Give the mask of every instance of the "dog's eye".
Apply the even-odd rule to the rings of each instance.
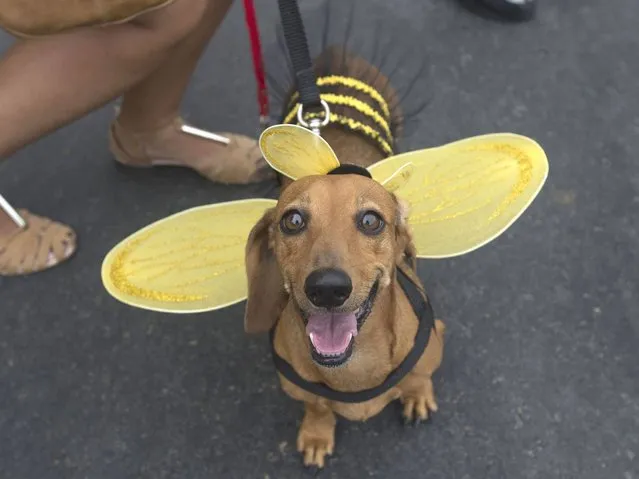
[[[280,224],[283,232],[287,234],[295,234],[301,232],[306,225],[303,214],[296,210],[287,212],[283,217]]]
[[[376,213],[371,211],[363,212],[359,217],[358,222],[358,226],[360,230],[364,233],[368,235],[374,235],[378,234],[383,230],[384,226],[384,222],[380,215]]]

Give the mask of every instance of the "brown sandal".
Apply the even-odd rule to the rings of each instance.
[[[112,124],[110,130],[110,148],[117,162],[129,166],[139,167],[170,166],[190,167],[211,181],[227,184],[245,184],[259,182],[275,178],[275,174],[268,166],[261,154],[258,144],[254,139],[239,134],[215,134],[185,124],[181,118],[176,118],[173,122],[162,128],[147,132],[133,132],[125,130],[116,119]]]
[[[35,215],[26,210],[15,211],[0,195],[0,207],[16,224],[17,228],[6,235],[0,234],[0,276],[10,276],[25,275],[46,270],[63,262],[71,257],[75,251],[77,246],[75,233],[69,227],[40,216]]]

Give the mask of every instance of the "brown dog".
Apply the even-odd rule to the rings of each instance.
[[[267,212],[252,230],[246,248],[246,260],[249,289],[244,326],[248,332],[262,332],[271,329],[274,352],[305,381],[323,384],[334,391],[351,392],[366,390],[380,385],[407,356],[415,344],[419,321],[416,310],[399,281],[400,274],[412,281],[423,303],[428,301],[415,271],[414,248],[406,222],[407,211],[398,198],[370,178],[354,174],[305,177],[295,182],[285,181],[277,206]],[[329,399],[297,385],[279,372],[282,389],[293,398],[304,402],[305,412],[297,443],[305,465],[323,467],[326,455],[333,453],[336,414],[351,420],[365,420],[379,413],[387,404],[397,399],[402,400],[404,418],[408,421],[425,420],[437,407],[431,377],[442,361],[444,324],[437,320],[430,324],[426,346],[413,367],[399,382],[375,397],[359,402],[343,402]],[[355,132],[329,124],[322,132],[341,162],[367,166],[388,156],[371,142]],[[333,51],[330,57],[333,65],[342,65],[339,73],[357,77],[379,90],[392,108],[395,132],[401,128],[401,117],[396,96],[385,77],[363,60],[346,55],[341,57]],[[328,69],[321,57],[316,63],[318,71]],[[362,101],[372,101],[361,94]]]

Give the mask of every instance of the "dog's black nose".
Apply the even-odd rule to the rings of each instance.
[[[310,301],[318,307],[329,308],[339,307],[345,302],[352,292],[352,283],[350,278],[344,271],[336,269],[321,269],[312,272],[307,278],[305,282],[305,292]]]

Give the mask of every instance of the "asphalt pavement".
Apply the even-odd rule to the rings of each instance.
[[[523,217],[500,239],[475,253],[457,259],[420,262],[420,273],[449,332],[444,362],[434,381],[441,408],[430,423],[406,430],[393,405],[367,423],[339,422],[336,453],[323,477],[343,478],[514,479],[639,479],[639,80],[639,10],[635,0],[582,0],[540,1],[538,18],[529,24],[509,25],[474,17],[451,0],[378,0],[418,31],[428,58],[432,97],[407,144],[413,148],[432,146],[481,133],[511,131],[535,138],[547,150],[551,172],[544,190]],[[243,304],[212,314],[176,317],[131,309],[110,298],[100,284],[100,260],[117,241],[146,224],[193,205],[275,194],[274,186],[228,187],[214,185],[186,170],[137,171],[116,167],[108,153],[106,131],[113,112],[110,105],[28,147],[0,167],[0,192],[16,205],[67,222],[78,231],[80,250],[71,262],[43,274],[13,279],[0,278],[0,479],[112,479],[297,478],[306,475],[294,446],[302,409],[279,389],[265,336],[249,337],[242,330]],[[257,133],[257,110],[248,41],[239,1],[204,56],[183,105],[187,119],[205,129]],[[267,26],[278,18],[274,2],[256,2],[261,22]],[[11,45],[10,36],[1,35],[0,51]],[[273,39],[269,27],[264,27],[265,43]]]

